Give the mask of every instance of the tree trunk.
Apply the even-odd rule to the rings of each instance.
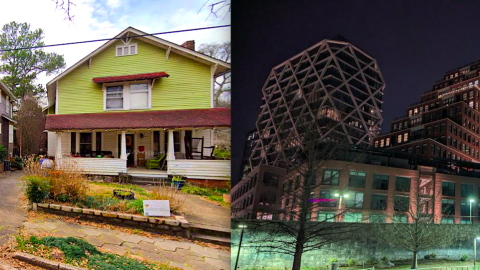
[[[301,268],[301,263],[303,251],[303,243],[297,241],[296,246],[294,257],[293,266],[292,265],[292,270],[300,270]]]
[[[418,265],[417,260],[417,251],[413,251],[413,255],[411,269],[417,269]]]

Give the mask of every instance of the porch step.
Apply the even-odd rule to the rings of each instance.
[[[230,246],[231,244],[231,242],[230,237],[222,237],[209,235],[196,232],[192,233],[191,234],[192,238],[195,240],[224,246]]]
[[[190,226],[191,230],[196,233],[213,236],[218,237],[230,238],[231,234],[231,232],[230,228],[225,228],[208,225],[203,224],[191,223]]]

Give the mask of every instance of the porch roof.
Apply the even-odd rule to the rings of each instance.
[[[96,83],[104,83],[115,82],[134,81],[139,80],[154,79],[164,77],[170,77],[168,76],[170,75],[165,72],[156,72],[152,73],[138,74],[128,75],[118,76],[98,77],[92,79]]]
[[[59,130],[115,129],[131,129],[154,128],[186,128],[190,127],[195,128],[231,127],[230,108],[212,108],[210,109],[174,110],[164,111],[121,112],[103,113],[80,114],[60,115],[47,115],[46,124],[46,130],[52,131]]]

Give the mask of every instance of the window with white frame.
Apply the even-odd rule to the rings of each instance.
[[[14,143],[14,132],[13,125],[10,125],[9,128],[9,143]]]
[[[11,114],[11,107],[10,100],[9,96],[6,96],[6,111],[10,116]]]
[[[137,54],[137,44],[125,44],[127,45],[122,45],[116,46],[116,56],[122,56],[133,55]]]
[[[107,86],[106,89],[106,107],[104,107],[108,110],[119,109],[123,109],[123,85],[119,85],[117,86]]]
[[[148,84],[144,83],[142,84],[131,84],[130,87],[130,109],[139,109],[148,108],[149,106],[149,89]]]

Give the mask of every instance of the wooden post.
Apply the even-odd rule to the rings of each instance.
[[[76,141],[75,150],[75,154],[78,153],[80,153],[80,133],[78,130],[76,133]]]
[[[168,130],[168,145],[167,156],[167,160],[175,160],[174,145],[174,139],[173,130]]]
[[[126,131],[122,131],[121,136],[121,154],[120,159],[124,159],[125,160],[127,159],[126,146]]]
[[[56,133],[57,137],[57,147],[55,157],[56,162],[58,167],[60,167],[60,164],[62,156],[62,142],[61,137],[62,133],[61,132],[57,132],[59,133]]]

